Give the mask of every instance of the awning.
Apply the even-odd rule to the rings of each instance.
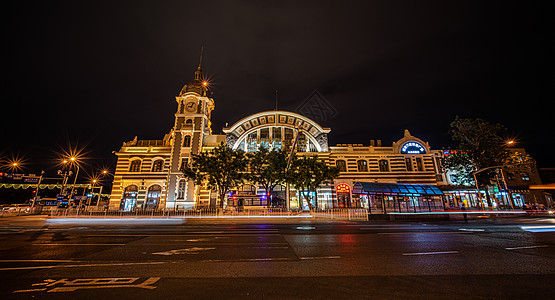
[[[386,183],[357,182],[356,181],[352,188],[353,193],[360,194],[388,195],[405,195],[410,196],[433,195],[443,195],[443,193],[438,187],[433,185],[415,184]]]

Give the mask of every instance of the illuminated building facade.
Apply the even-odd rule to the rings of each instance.
[[[183,209],[217,207],[217,191],[206,190],[185,179],[179,169],[189,162],[191,156],[224,143],[233,149],[241,149],[246,152],[255,152],[260,146],[278,149],[290,149],[298,127],[300,132],[296,148],[297,155],[316,155],[331,166],[338,166],[341,175],[330,184],[317,190],[317,206],[321,208],[354,207],[376,208],[381,205],[386,207],[389,200],[394,207],[412,207],[424,200],[437,206],[442,205],[452,199],[455,206],[460,202],[455,190],[446,195],[431,187],[440,186],[444,187],[452,185],[440,164],[443,151],[432,149],[429,144],[405,130],[401,138],[390,145],[382,145],[381,140],[371,140],[369,145],[351,144],[328,145],[328,136],[331,130],[298,113],[283,111],[268,111],[252,114],[223,129],[224,135],[212,135],[211,116],[215,106],[199,65],[193,80],[185,85],[176,98],[177,106],[173,128],[160,140],[140,140],[136,138],[123,144],[119,151],[115,152],[118,158],[109,208],[126,210],[141,209]],[[283,204],[286,194],[286,186],[277,186],[267,200],[262,188],[246,183],[232,193],[242,201],[230,196],[224,205],[239,206],[252,209]],[[290,190],[291,209],[300,208],[298,192]],[[467,206],[472,205],[472,195],[468,194]]]
[[[174,125],[170,132],[161,140],[140,140],[136,139],[124,143],[118,152],[114,152],[118,157],[110,203],[110,209],[132,210],[137,208],[149,210],[166,208],[171,209],[187,209],[199,206],[208,206],[210,191],[200,191],[192,182],[185,179],[180,171],[181,167],[188,162],[192,154],[197,154],[207,148],[216,146],[225,141],[225,135],[212,135],[210,119],[214,107],[214,103],[203,77],[200,64],[193,80],[185,85],[176,98],[177,106]]]

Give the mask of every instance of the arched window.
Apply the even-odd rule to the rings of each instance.
[[[178,183],[178,189],[177,198],[179,199],[183,199],[185,198],[186,180],[184,179],[180,179]]]
[[[194,120],[191,119],[187,119],[185,123],[187,125],[192,125],[192,121]]]
[[[368,172],[368,168],[367,161],[365,160],[358,160],[357,162],[358,172]]]
[[[152,165],[152,172],[159,172],[163,171],[164,160],[160,159],[156,160],[155,160]]]
[[[388,172],[389,170],[389,164],[388,160],[383,159],[378,161],[379,167],[379,171],[382,172]]]
[[[137,159],[136,160],[132,160],[130,163],[129,172],[140,172],[141,166],[141,160]]]
[[[190,147],[191,141],[191,136],[189,135],[185,135],[183,139],[183,147]]]
[[[154,185],[150,187],[149,188],[147,194],[146,209],[152,209],[156,208],[160,200],[162,188],[160,185]]]
[[[345,172],[347,171],[346,167],[346,163],[345,160],[337,160],[336,163],[336,167],[339,168],[340,172]]]

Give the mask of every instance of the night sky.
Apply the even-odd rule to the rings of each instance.
[[[210,79],[216,107],[212,119],[214,133],[220,134],[223,127],[256,112],[275,109],[275,89],[278,89],[278,109],[294,111],[316,90],[337,113],[321,122],[322,126],[331,128],[330,144],[357,143],[368,145],[370,139],[381,139],[387,145],[403,136],[404,128],[436,149],[455,145],[448,136],[449,124],[458,115],[465,118],[479,118],[507,127],[507,137],[514,138],[538,161],[540,167],[554,167],[554,109],[549,107],[554,98],[553,53],[553,11],[550,6],[532,1],[313,1],[228,1],[219,3],[207,1],[48,1],[10,1],[3,10],[3,82],[0,150],[3,158],[22,157],[26,160],[25,173],[39,173],[41,168],[54,175],[57,153],[70,147],[85,148],[86,162],[92,168],[115,165],[116,156],[111,153],[136,136],[140,139],[161,139],[172,128],[177,105],[175,99],[183,85],[192,79],[199,61],[200,49],[204,45],[203,71]]]

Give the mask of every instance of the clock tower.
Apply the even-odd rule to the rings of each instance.
[[[185,85],[184,85],[176,99],[177,105],[177,111],[175,115],[175,122],[171,132],[172,136],[170,159],[170,168],[168,174],[166,204],[166,209],[188,209],[194,207],[197,201],[194,182],[184,179],[181,170],[185,165],[189,163],[192,154],[197,154],[201,152],[207,136],[211,135],[211,114],[214,108],[214,102],[210,94],[208,87],[208,83],[203,77],[201,64],[199,64],[193,80]]]

